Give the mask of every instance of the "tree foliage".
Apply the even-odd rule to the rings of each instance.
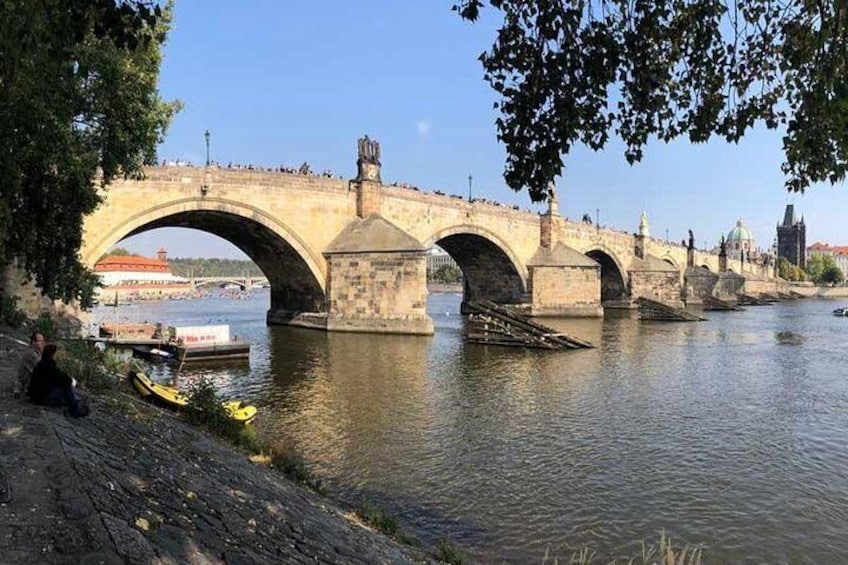
[[[534,202],[545,198],[547,185],[563,171],[563,159],[577,143],[603,150],[612,133],[623,139],[627,161],[632,164],[642,159],[644,146],[652,136],[666,142],[684,135],[697,144],[717,135],[735,143],[756,123],[783,130],[784,171],[787,190],[803,192],[812,182],[844,180],[848,161],[848,7],[844,2],[816,2],[796,0],[543,0],[458,0],[453,7],[464,19],[475,21],[487,3],[504,18],[493,47],[480,56],[487,81],[501,97],[497,129],[508,155],[504,174],[507,184],[516,191],[527,188]]]
[[[447,284],[456,284],[462,280],[462,272],[456,265],[442,265],[429,274],[432,281]]]
[[[809,278],[818,285],[827,284],[837,284],[843,282],[844,275],[835,262],[834,258],[829,255],[814,254],[807,259],[805,269]]]
[[[122,247],[115,247],[109,251],[107,255],[112,256],[137,256],[137,254],[131,252],[127,249]]]
[[[241,277],[245,276],[254,277],[263,277],[264,275],[259,267],[251,260],[211,258],[176,258],[167,260],[173,272],[176,276],[188,277]]]
[[[791,263],[784,257],[780,257],[778,260],[778,276],[784,280],[795,281],[802,281],[806,280],[806,275],[803,269]]]
[[[834,265],[828,265],[822,273],[820,284],[832,284],[830,285],[841,284],[844,280],[844,275],[842,271],[838,266]]]
[[[116,177],[134,175],[144,163],[155,161],[155,148],[178,105],[161,101],[157,89],[161,45],[169,24],[167,13],[154,3],[142,0],[42,0],[0,0],[0,265],[16,259],[48,297],[66,300],[79,299],[84,306],[90,305],[96,277],[79,262],[83,217],[94,210],[101,200],[100,188]]]

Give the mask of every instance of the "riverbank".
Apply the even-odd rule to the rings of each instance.
[[[455,284],[433,283],[428,283],[427,288],[429,293],[463,293],[463,288],[462,284]]]
[[[0,547],[5,563],[29,563],[418,563],[430,561],[421,551],[400,544],[362,525],[355,517],[323,497],[292,483],[274,470],[252,462],[244,454],[165,412],[121,391],[90,398],[91,416],[74,420],[56,409],[41,408],[11,396],[20,347],[5,339],[0,346],[0,486],[11,498],[0,506]]]

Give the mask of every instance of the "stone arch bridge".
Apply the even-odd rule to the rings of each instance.
[[[90,268],[115,244],[129,236],[160,227],[189,227],[209,232],[231,242],[256,262],[271,283],[271,300],[267,323],[306,325],[329,330],[424,334],[433,333],[433,323],[426,313],[426,252],[437,243],[460,265],[465,278],[464,301],[487,299],[500,303],[520,304],[534,316],[601,316],[605,307],[628,307],[641,295],[677,304],[714,292],[723,269],[718,256],[645,236],[565,220],[557,214],[555,198],[546,214],[540,215],[497,205],[381,184],[378,159],[360,157],[358,178],[347,180],[297,174],[213,168],[157,167],[145,169],[146,179],[118,181],[107,188],[104,203],[85,220],[81,259]],[[747,278],[767,276],[766,269],[744,264]]]

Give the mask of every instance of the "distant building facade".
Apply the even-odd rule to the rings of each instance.
[[[449,254],[437,246],[431,249],[427,256],[427,275],[428,281],[433,281],[434,275],[440,268],[446,267],[453,267],[461,272],[459,266]]]
[[[806,263],[806,228],[803,217],[797,221],[793,203],[786,206],[783,222],[777,225],[777,252],[778,258],[784,258],[790,263],[803,269]]]
[[[117,297],[121,299],[148,298],[165,297],[189,292],[193,289],[189,280],[172,274],[171,269],[167,261],[167,253],[165,249],[159,249],[155,258],[127,255],[110,255],[103,258],[95,265],[94,271],[99,277],[103,286],[99,289],[100,300],[105,302]]]
[[[752,253],[756,250],[754,235],[744,224],[741,217],[737,222],[735,227],[728,233],[726,240],[727,257],[733,259],[739,259],[744,252],[746,259],[750,258]]]
[[[806,249],[806,257],[819,256],[829,256],[833,258],[835,263],[843,273],[848,273],[848,246],[831,246],[826,243],[816,242]]]

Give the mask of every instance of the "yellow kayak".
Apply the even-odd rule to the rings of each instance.
[[[174,387],[159,384],[154,382],[141,371],[137,370],[129,372],[131,381],[135,389],[145,398],[156,400],[170,407],[178,409],[184,409],[188,403],[187,397]],[[244,405],[238,400],[231,400],[222,403],[227,410],[230,418],[246,424],[251,422],[257,414],[257,407],[250,405]]]

